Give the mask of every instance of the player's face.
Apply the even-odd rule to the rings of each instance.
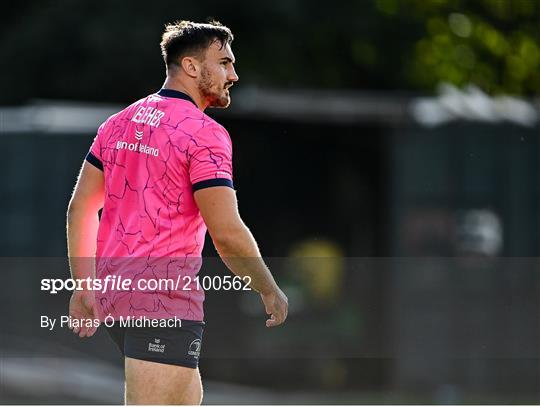
[[[202,65],[201,74],[199,78],[199,90],[209,103],[209,107],[217,107],[224,108],[229,106],[230,102],[229,88],[239,79],[234,68],[235,59],[229,44],[222,47],[220,43],[216,41],[207,49],[205,59]]]

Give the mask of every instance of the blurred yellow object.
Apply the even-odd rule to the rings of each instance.
[[[308,296],[315,302],[321,305],[331,305],[340,297],[343,283],[344,271],[343,250],[335,243],[328,240],[319,240],[310,239],[299,242],[291,248],[290,256],[293,266],[291,271],[294,275],[295,279],[299,280],[307,291]]]

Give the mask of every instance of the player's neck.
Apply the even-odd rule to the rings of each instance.
[[[208,102],[202,97],[197,89],[192,89],[188,86],[180,81],[167,76],[167,77],[162,87],[166,89],[176,90],[177,91],[182,92],[186,94],[191,97],[199,109],[199,110],[204,111],[208,105]]]

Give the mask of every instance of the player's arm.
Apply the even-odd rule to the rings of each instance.
[[[83,165],[71,199],[69,203],[67,214],[67,232],[68,252],[69,260],[94,258],[96,251],[97,232],[99,224],[98,213],[99,209],[103,207],[104,195],[104,177],[102,171],[85,161]],[[72,263],[71,273],[73,278],[84,278],[89,277],[87,268],[81,270],[77,268],[77,264]]]
[[[270,271],[262,259],[256,242],[251,233],[240,218],[235,191],[231,188],[223,186],[217,186],[198,190],[194,194],[195,199],[216,248],[221,258],[232,272],[241,277],[248,276],[251,280],[250,287],[260,293],[267,312],[271,317],[267,322],[267,326],[275,326],[283,323],[287,316],[288,305],[287,298],[277,285]]]
[[[96,253],[97,230],[99,225],[98,210],[103,206],[104,196],[104,177],[102,171],[85,161],[83,165],[73,194],[68,207],[67,216],[67,233],[68,253],[72,279],[86,279],[95,277],[95,264],[94,257]],[[70,301],[69,312],[71,318],[80,320],[97,318],[97,310],[93,291],[74,291]],[[93,327],[88,328],[84,326],[72,326],[73,332],[81,337],[93,335],[97,328]]]

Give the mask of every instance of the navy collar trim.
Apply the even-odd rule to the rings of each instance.
[[[182,92],[171,89],[167,89],[163,88],[156,93],[159,95],[164,97],[168,97],[182,99],[190,102],[197,106],[196,104],[190,96]]]

